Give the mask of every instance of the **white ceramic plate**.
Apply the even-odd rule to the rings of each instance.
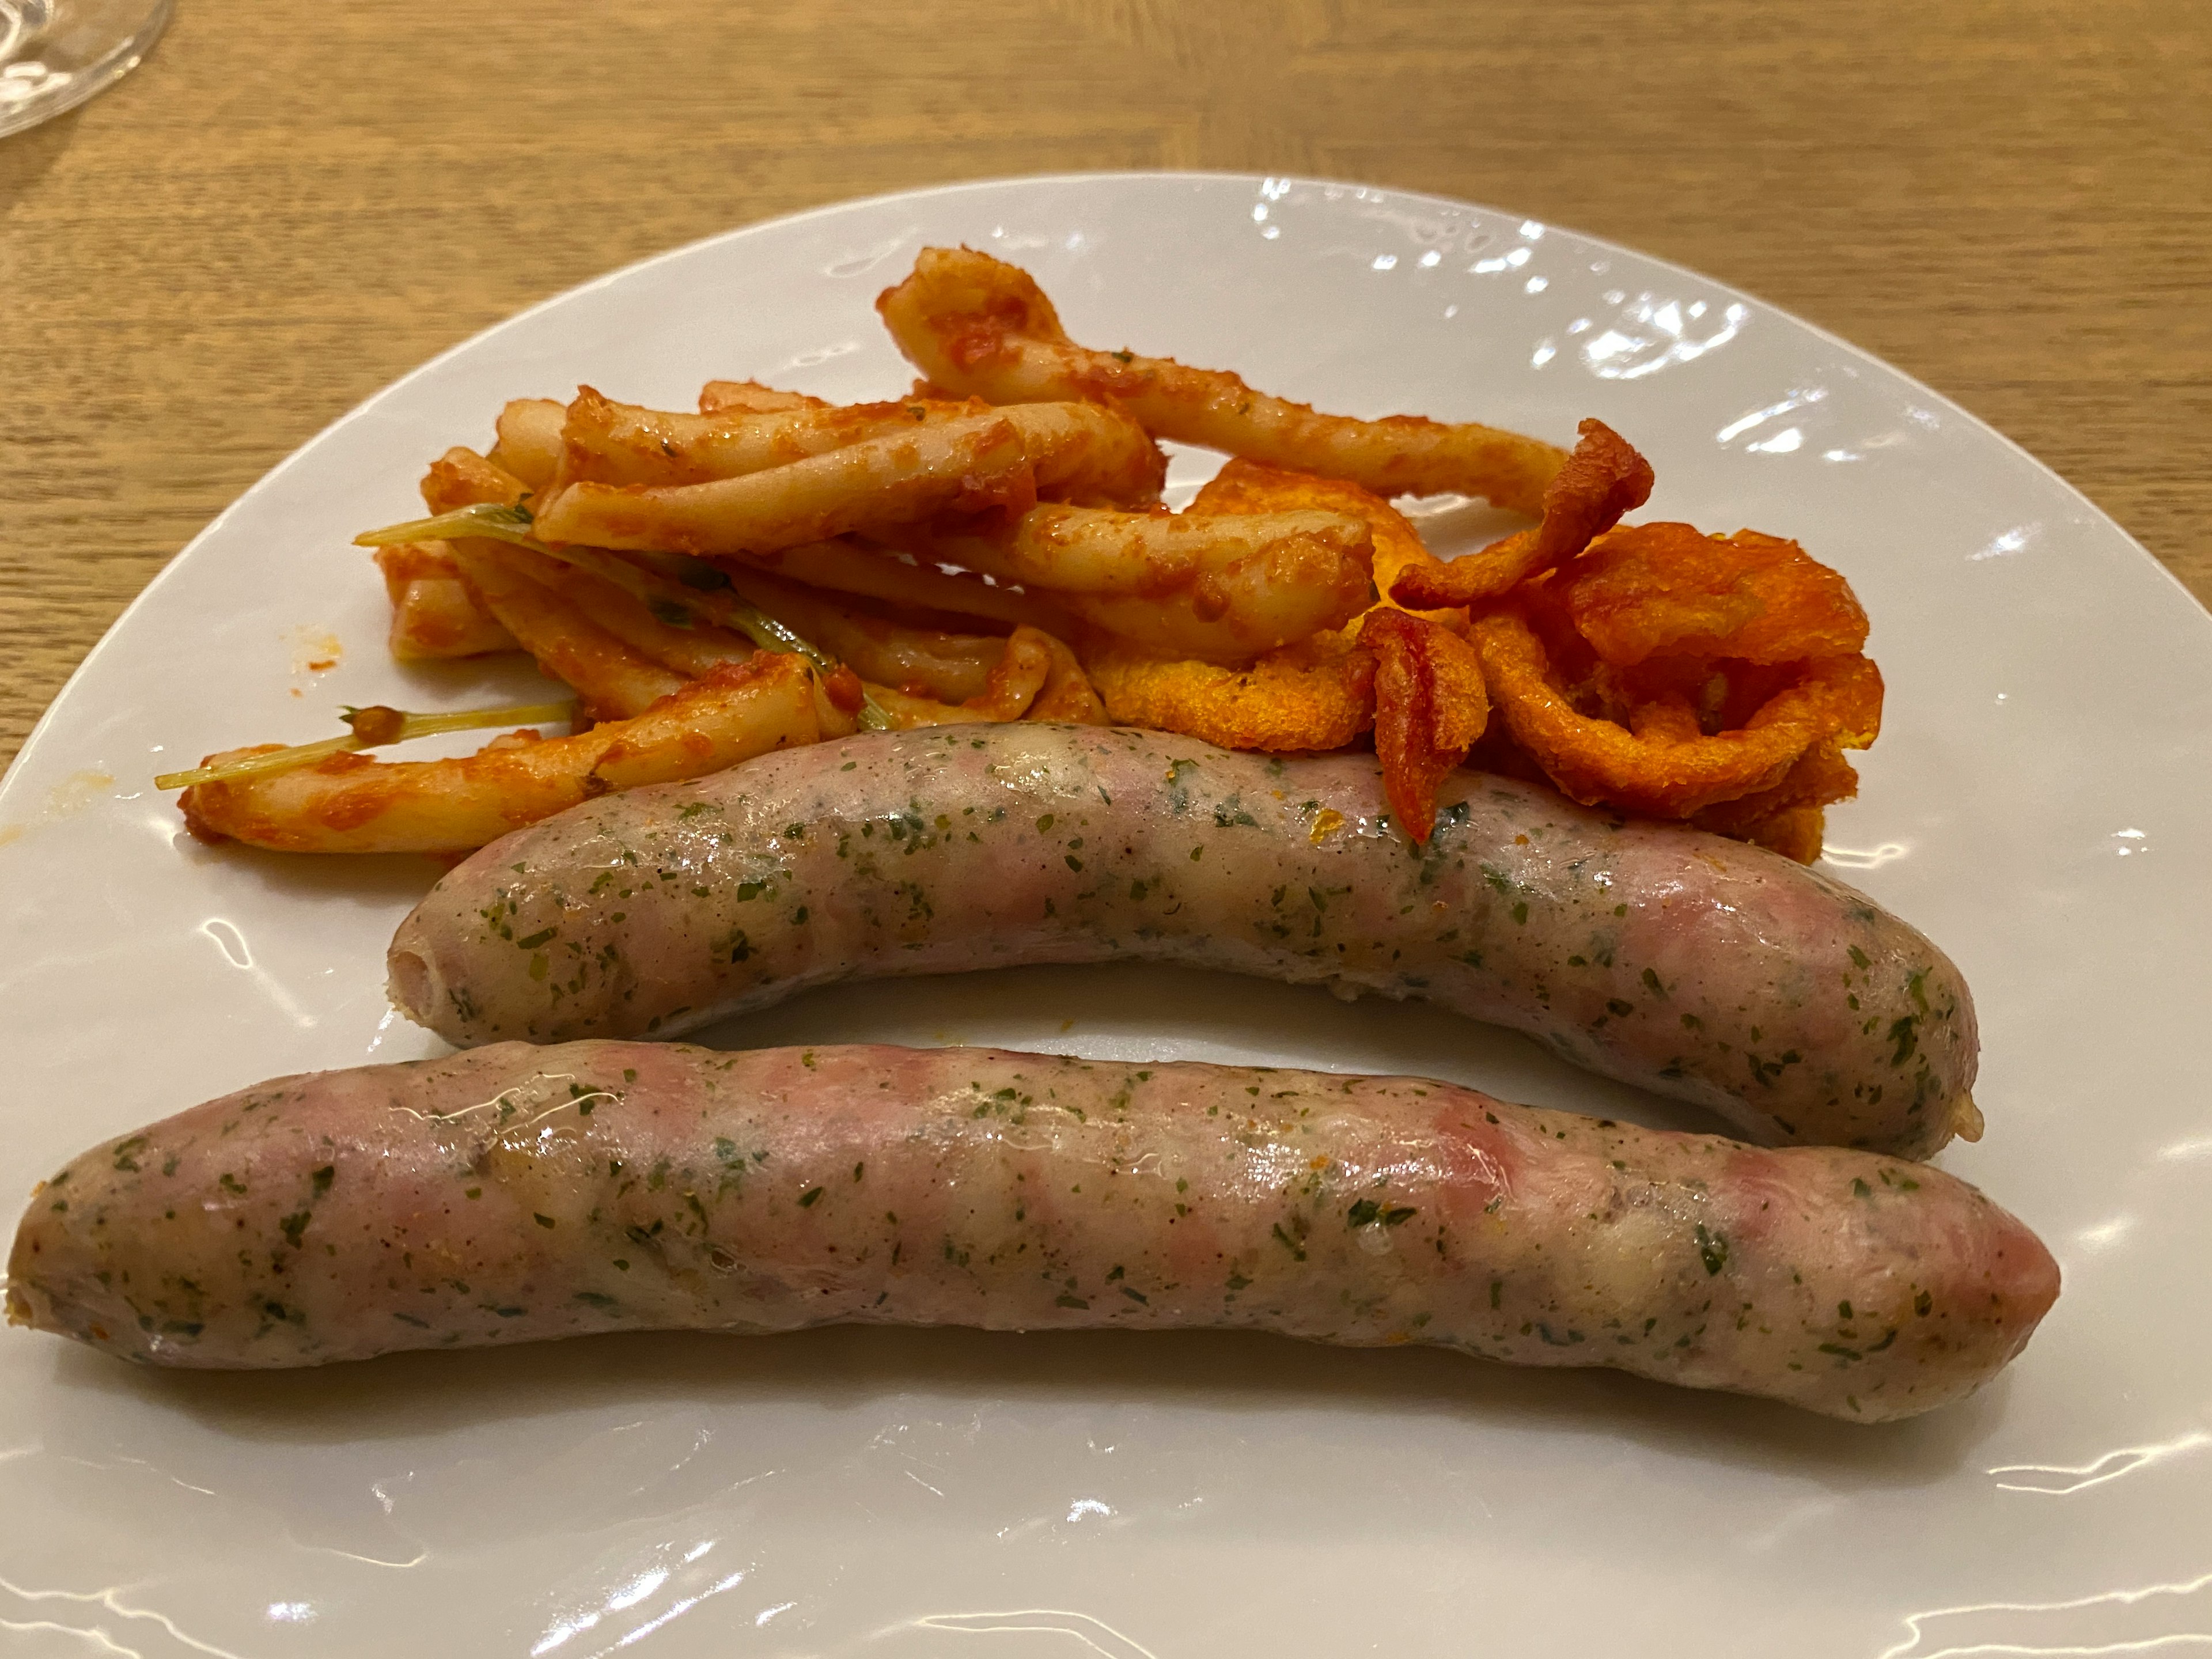
[[[2206,1085],[2212,623],[2117,526],[1990,430],[1863,354],[1705,278],[1558,229],[1429,198],[1294,181],[1146,175],[1012,181],[861,203],[732,234],[612,276],[492,330],[368,402],[269,475],[170,566],[84,665],[0,793],[1,1192],[19,1193],[88,1143],[266,1075],[431,1052],[383,1003],[382,947],[434,872],[425,861],[312,862],[197,847],[149,775],[238,741],[326,734],[337,703],[462,704],[499,674],[401,671],[381,651],[386,602],[351,532],[410,514],[422,463],[453,442],[483,444],[502,400],[593,383],[618,397],[684,407],[708,375],[754,374],[837,398],[892,394],[907,379],[869,307],[924,243],[967,241],[1031,268],[1081,338],[1236,367],[1260,385],[1336,410],[1483,418],[1564,441],[1595,413],[1647,452],[1661,481],[1648,514],[1794,535],[1848,574],[1874,617],[1890,714],[1859,801],[1832,815],[1832,860],[1950,951],[1978,990],[1989,1138],[1943,1160],[2036,1225],[2063,1262],[2066,1294],[2014,1370],[1972,1402],[1902,1426],[1863,1428],[1602,1374],[1519,1373],[1434,1352],[1334,1352],[1262,1338],[830,1331],[778,1339],[628,1338],[265,1376],[140,1374],[46,1336],[0,1336],[0,1651],[58,1654],[854,1655],[1030,1659],[1328,1653],[1907,1656],[2151,1652],[2212,1644],[2211,1117]],[[750,1021],[735,1041],[954,1041],[1432,1073],[1549,1104],[1637,1106],[1515,1040],[1425,1012],[1151,969],[1012,975],[829,994]],[[1454,546],[1481,528],[1462,514],[1431,521]]]

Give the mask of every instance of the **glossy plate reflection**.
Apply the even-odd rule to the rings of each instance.
[[[1346,411],[1486,419],[1562,441],[1595,414],[1644,449],[1663,482],[1649,514],[1794,536],[1847,573],[1873,617],[1890,713],[1860,800],[1831,815],[1831,864],[1943,944],[1977,989],[1989,1137],[1942,1160],[2031,1222],[2063,1260],[2067,1294],[2014,1370],[1967,1404],[1879,1431],[1594,1374],[1522,1374],[1430,1352],[1339,1352],[1240,1335],[828,1330],[758,1341],[655,1335],[259,1376],[140,1374],[43,1337],[0,1339],[0,1653],[191,1655],[841,1656],[1059,1659],[1350,1651],[1883,1656],[2164,1652],[2212,1644],[2211,1338],[2200,1280],[2212,1247],[2212,984],[2199,969],[2212,842],[2202,807],[2212,734],[2212,623],[2114,525],[2002,438],[1869,357],[1715,282],[1521,217],[1400,193],[1280,179],[1148,175],[1017,181],[869,201],[733,234],[623,272],[522,316],[424,368],[317,438],[210,526],[95,651],[0,789],[0,1048],[11,1057],[0,1189],[18,1193],[93,1140],[267,1075],[432,1051],[383,1001],[383,945],[436,870],[414,859],[311,862],[192,844],[149,775],[236,741],[320,736],[341,702],[434,708],[531,697],[534,677],[501,664],[433,673],[386,659],[382,587],[347,538],[410,513],[421,465],[452,442],[482,442],[500,402],[592,383],[621,398],[683,406],[708,375],[759,375],[839,399],[887,393],[908,380],[867,307],[927,242],[967,241],[1031,268],[1079,335],[1238,368],[1259,386]],[[904,1041],[1429,1073],[1521,1098],[1667,1122],[1686,1116],[1563,1067],[1522,1041],[1417,1010],[1174,972],[1060,969],[830,991],[724,1030],[725,1042]],[[1443,550],[1477,545],[1500,525],[1485,508],[1425,502],[1423,528]],[[1193,489],[1212,459],[1182,453],[1172,477]]]

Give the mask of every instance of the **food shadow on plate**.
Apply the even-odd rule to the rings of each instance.
[[[1672,1458],[1786,1474],[1839,1491],[1919,1486],[1958,1469],[2002,1419],[2007,1378],[1967,1401],[1904,1423],[1864,1425],[1832,1420],[1772,1401],[1675,1388],[1608,1370],[1520,1368],[1431,1348],[1339,1349],[1245,1331],[1006,1333],[846,1325],[764,1337],[687,1332],[611,1334],[500,1349],[410,1353],[317,1370],[260,1372],[168,1371],[133,1369],[73,1346],[59,1352],[55,1383],[161,1413],[176,1413],[240,1445],[324,1447],[458,1435],[592,1413],[711,1412],[731,1417],[789,1403],[868,1419],[915,1396],[957,1401],[962,1415],[981,1407],[1074,1410],[1088,1420],[1154,1407],[1215,1412],[1242,1435],[1267,1416],[1323,1411],[1358,1419],[1627,1442]]]
[[[418,854],[350,854],[339,857],[271,851],[233,842],[211,847],[191,836],[179,823],[174,835],[173,848],[196,874],[204,873],[221,884],[248,884],[309,915],[313,907],[350,906],[385,913],[411,908],[449,868],[447,861]]]

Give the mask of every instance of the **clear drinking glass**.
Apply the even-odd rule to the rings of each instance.
[[[33,125],[91,97],[137,65],[167,22],[173,0],[0,0],[0,137]]]

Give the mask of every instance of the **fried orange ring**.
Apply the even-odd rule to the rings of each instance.
[[[1472,636],[1493,700],[1513,738],[1564,793],[1578,800],[1662,817],[1679,818],[1776,786],[1814,744],[1832,740],[1838,747],[1863,747],[1879,729],[1882,684],[1877,669],[1863,656],[1843,656],[1808,663],[1795,680],[1765,701],[1742,726],[1688,738],[1677,720],[1644,737],[1615,721],[1584,715],[1549,678],[1549,663],[1541,641],[1521,615],[1501,611],[1476,618]]]
[[[1857,774],[1840,752],[1840,744],[1830,741],[1808,750],[1778,784],[1768,790],[1709,807],[1693,815],[1691,821],[1698,828],[1770,848],[1803,863],[1812,863],[1821,853],[1826,806],[1856,794]]]
[[[1368,613],[1359,632],[1360,644],[1374,656],[1375,741],[1388,798],[1401,823],[1415,843],[1425,843],[1435,825],[1437,786],[1463,762],[1487,722],[1489,707],[1480,662],[1468,642],[1440,624],[1396,609],[1379,607]]]
[[[1655,483],[1651,467],[1641,454],[1601,421],[1585,418],[1578,426],[1579,441],[1559,472],[1544,487],[1541,523],[1462,559],[1411,568],[1385,590],[1408,609],[1462,606],[1501,597],[1533,575],[1573,558],[1596,537],[1613,528],[1623,514],[1645,502]]]
[[[1661,653],[1727,658],[1762,665],[1858,653],[1868,638],[1867,617],[1842,574],[1810,558],[1796,543],[1747,530],[1730,537],[1708,536],[1687,524],[1663,522],[1613,530],[1591,544],[1559,577],[1565,614],[1601,661],[1630,667]]]
[[[1825,810],[1820,806],[1802,805],[1784,809],[1722,833],[1729,837],[1772,851],[1802,864],[1811,865],[1820,858],[1824,848]]]

